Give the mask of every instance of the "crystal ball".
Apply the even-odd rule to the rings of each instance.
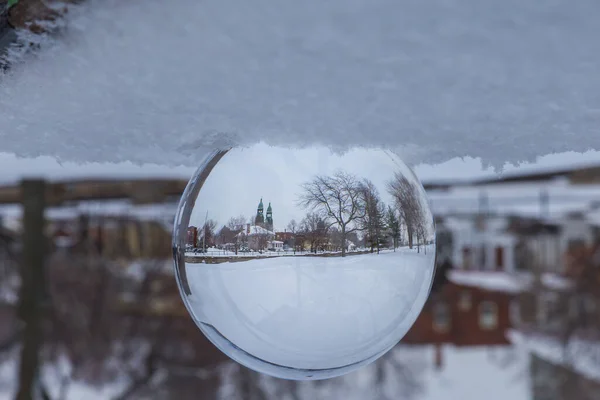
[[[211,342],[232,359],[253,370],[280,378],[296,380],[326,379],[350,372],[377,359],[393,347],[408,331],[424,306],[432,285],[435,266],[435,227],[424,189],[413,172],[393,153],[384,149],[360,148],[338,151],[319,146],[299,148],[276,147],[260,144],[214,151],[208,155],[190,181],[181,199],[175,222],[173,241],[176,277],[185,306],[200,329]]]

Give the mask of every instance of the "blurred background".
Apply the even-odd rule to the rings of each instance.
[[[259,375],[229,360],[202,336],[182,304],[172,271],[171,229],[178,199],[194,169],[128,164],[70,164],[43,157],[24,159],[0,152],[0,399],[266,399],[433,400],[448,399],[583,400],[600,399],[600,154],[592,152],[586,155],[568,154],[561,163],[552,157],[529,168],[507,168],[500,177],[474,160],[455,160],[439,165],[419,165],[415,170],[426,188],[437,225],[438,270],[429,301],[404,341],[375,363],[345,377],[315,382],[291,382]],[[44,34],[62,10],[39,0],[0,0],[0,69],[9,69],[7,51],[27,51],[37,45],[34,39],[24,48],[12,48],[17,29]],[[222,226],[199,227],[206,237],[192,234],[189,245],[193,248],[206,245],[210,233],[216,243]]]
[[[91,399],[457,399],[587,400],[600,398],[600,201],[600,164],[556,166],[540,164],[495,174],[468,160],[452,161],[457,179],[450,179],[447,165],[415,167],[427,191],[437,228],[437,273],[430,298],[414,326],[398,346],[372,365],[340,378],[314,382],[291,382],[257,374],[229,360],[202,336],[182,304],[172,271],[171,231],[177,203],[193,170],[129,165],[62,164],[43,158],[17,160],[2,154],[0,164],[13,166],[4,172],[0,200],[0,398]],[[209,221],[187,240],[190,248],[217,247],[222,228]],[[433,179],[443,169],[447,176],[442,181]]]

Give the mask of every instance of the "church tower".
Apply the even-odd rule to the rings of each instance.
[[[270,201],[269,203],[266,214],[266,229],[273,231],[273,226],[272,209]]]
[[[255,225],[263,227],[265,222],[263,213],[264,209],[262,198],[261,199],[257,209],[257,214],[255,218]]]

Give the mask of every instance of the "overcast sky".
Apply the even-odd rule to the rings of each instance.
[[[329,149],[322,147],[299,149],[289,149],[273,147],[263,144],[258,144],[251,147],[232,150],[218,163],[205,183],[197,200],[191,220],[191,225],[202,226],[208,210],[208,217],[217,221],[219,226],[225,224],[229,218],[244,215],[247,219],[256,215],[258,203],[263,199],[265,215],[270,201],[272,205],[275,230],[284,230],[289,222],[294,218],[298,223],[306,213],[315,210],[302,208],[298,204],[299,196],[303,193],[301,185],[317,175],[331,175],[338,171],[343,171],[354,175],[361,179],[366,178],[373,182],[386,204],[391,204],[391,199],[386,190],[386,182],[391,179],[396,171],[400,171],[410,179],[415,180],[411,175],[410,170],[392,153],[378,150],[355,149],[341,155],[332,153]]]
[[[208,189],[220,188],[206,202],[210,215],[220,220],[231,214],[240,213],[247,216],[254,215],[261,195],[265,202],[265,209],[269,201],[273,202],[276,228],[284,228],[290,218],[301,218],[300,210],[290,211],[283,205],[293,203],[298,191],[296,186],[300,181],[308,179],[312,174],[339,166],[377,182],[383,192],[383,177],[389,168],[389,163],[374,152],[347,154],[340,158],[325,156],[325,149],[315,153],[287,151],[276,153],[266,151],[267,146],[229,153],[221,162],[211,178],[204,193],[208,197]],[[50,157],[20,158],[8,153],[0,153],[0,182],[13,183],[24,177],[68,178],[103,177],[174,177],[188,179],[196,168],[184,167],[167,168],[156,164],[136,165],[129,163],[92,163],[86,164],[62,163]],[[455,158],[438,165],[419,165],[412,167],[421,180],[464,178],[494,174],[493,168],[483,168],[480,158]],[[591,151],[584,153],[569,152],[544,156],[537,159],[535,163],[528,163],[517,166],[508,164],[504,166],[504,172],[525,171],[544,168],[555,168],[570,165],[600,164],[600,151]],[[203,219],[205,211],[201,213]]]

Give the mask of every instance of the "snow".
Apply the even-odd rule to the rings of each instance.
[[[420,390],[412,396],[407,395],[407,389],[398,378],[398,373],[391,368],[382,383],[376,382],[377,376],[376,371],[379,366],[387,363],[383,360],[379,361],[379,365],[372,364],[346,376],[316,384],[312,382],[301,382],[298,386],[298,398],[303,400],[322,399],[340,400],[391,399],[406,398],[412,400],[531,400],[529,384],[528,354],[516,346],[458,348],[446,345],[442,349],[444,367],[440,370],[436,370],[433,364],[434,356],[434,346],[409,346],[399,345],[386,356],[401,364],[409,370]],[[97,388],[78,382],[74,382],[67,393],[66,400],[105,400],[121,391],[125,383],[119,382]],[[16,363],[12,361],[0,365],[0,400],[8,400],[13,398],[11,394]],[[235,383],[234,369],[228,368],[222,372],[224,379],[219,400],[227,400],[234,398],[228,392]],[[43,375],[51,393],[57,393],[59,382],[57,366],[44,368]],[[267,388],[271,390],[282,382],[268,377],[263,377]],[[282,400],[281,394],[266,395],[266,400]]]
[[[560,341],[551,337],[539,335],[527,335],[521,332],[514,330],[510,330],[507,334],[511,341],[526,349],[532,353],[554,364],[566,366],[586,377],[600,383],[600,343],[579,339],[571,339],[567,345],[563,345]]]
[[[83,382],[72,381],[68,387],[65,400],[79,400],[83,399],[96,400],[103,400],[110,399],[122,392],[127,385],[126,381],[120,380],[119,382],[115,382],[99,386],[90,385]],[[18,382],[15,378],[18,370],[17,357],[16,351],[14,356],[7,361],[0,363],[0,400],[12,400],[17,387]],[[49,392],[51,398],[57,398],[60,390],[61,381],[63,377],[70,369],[67,361],[62,359],[55,364],[46,364],[42,369],[41,376]]]
[[[137,205],[127,201],[81,201],[76,204],[60,207],[52,207],[47,210],[45,216],[50,220],[67,220],[76,218],[81,215],[108,217],[128,217],[137,219],[141,221],[168,221],[170,225],[176,213],[177,203],[167,203],[144,205]],[[19,219],[22,214],[22,207],[19,205],[0,205],[0,216],[10,219]]]
[[[560,179],[546,182],[508,183],[458,187],[454,187],[446,191],[436,190],[428,190],[428,196],[432,210],[436,215],[444,215],[462,213],[472,213],[480,208],[481,195],[486,197],[485,211],[505,215],[512,215],[528,217],[544,217],[561,218],[574,211],[580,211],[592,208],[597,202],[600,197],[600,185],[596,184],[582,185],[570,184],[567,180]],[[548,194],[548,215],[544,215],[544,211],[540,204],[540,195],[543,191]]]
[[[466,286],[475,287],[487,290],[515,294],[521,293],[529,288],[533,281],[533,275],[526,273],[490,272],[474,271],[467,271],[453,270],[449,272],[448,279],[453,283]],[[571,289],[572,283],[569,279],[553,273],[543,273],[541,276],[541,284],[547,288],[559,291]]]
[[[231,356],[241,362],[264,372],[280,374],[257,362],[255,358],[297,369],[325,369],[338,368],[361,362],[393,346],[408,330],[420,312],[428,296],[433,274],[434,255],[430,248],[427,255],[411,250],[380,254],[352,255],[345,257],[273,257],[242,262],[215,264],[185,264],[185,271],[192,293],[185,300],[194,317],[208,337]],[[252,357],[241,355],[237,348],[242,349]]]
[[[521,292],[523,289],[522,281],[516,275],[500,272],[457,271],[456,271],[450,271],[448,277],[450,281],[456,284],[473,287],[477,287],[485,290],[502,292],[514,294]]]
[[[600,11],[600,4],[596,0],[528,2],[517,0],[440,0],[400,2],[389,0],[278,1],[213,0],[143,1],[93,0],[70,13],[66,32],[51,42],[42,41],[43,50],[34,56],[26,56],[0,84],[0,122],[3,150],[23,156],[52,155],[64,161],[123,161],[196,166],[209,147],[261,141],[290,145],[316,143],[345,146],[360,144],[397,148],[409,163],[444,161],[457,156],[480,156],[486,165],[531,159],[538,155],[567,150],[580,151],[600,148],[600,82],[597,78],[600,55],[594,48],[600,29],[595,17]]]
[[[425,392],[416,400],[476,400],[480,399],[493,400],[531,400],[529,385],[528,361],[526,355],[515,347],[503,346],[457,348],[449,345],[443,347],[444,370],[437,371],[431,367],[427,369],[424,381]],[[426,350],[429,354],[427,358],[433,360],[433,348],[430,347]]]

